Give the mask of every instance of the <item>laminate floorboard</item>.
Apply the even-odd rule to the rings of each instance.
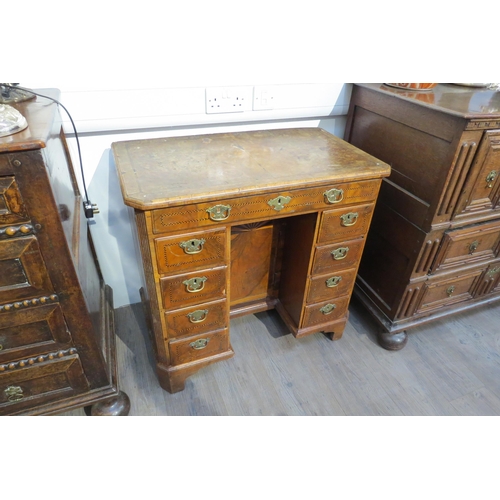
[[[350,304],[350,317],[342,339],[333,342],[321,333],[297,340],[289,332],[274,310],[231,320],[231,341],[235,354],[234,358],[204,368],[187,379],[185,391],[171,395],[160,388],[156,377],[152,352],[141,303],[115,310],[118,368],[121,388],[129,395],[131,402],[130,416],[374,416],[500,415],[500,305],[486,306],[410,329],[408,345],[400,351],[394,352],[383,350],[376,342],[376,324],[355,297]],[[66,416],[84,416],[83,409],[62,414]]]

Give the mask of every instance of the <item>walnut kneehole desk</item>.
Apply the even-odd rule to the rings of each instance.
[[[332,340],[341,337],[348,318],[348,306],[367,232],[382,179],[391,173],[388,165],[321,129],[304,128],[204,135],[118,142],[112,147],[125,204],[134,208],[138,240],[141,250],[145,281],[141,294],[146,308],[154,345],[160,386],[172,393],[183,390],[186,378],[208,364],[226,359],[233,355],[229,334],[230,318],[275,308],[296,338],[320,332],[328,334]]]

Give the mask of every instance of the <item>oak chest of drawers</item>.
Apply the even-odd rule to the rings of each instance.
[[[423,322],[500,300],[500,93],[485,89],[478,89],[441,84],[429,92],[411,92],[393,89],[381,84],[354,84],[345,137],[352,144],[390,164],[392,168],[390,177],[384,179],[354,291],[376,318],[381,328],[379,338],[381,344],[388,349],[400,349],[407,341],[406,330]]]
[[[86,406],[94,415],[127,415],[129,408],[128,397],[118,389],[117,381],[112,301],[112,290],[103,283],[93,249],[82,200],[71,164],[56,105],[43,97],[14,105],[27,119],[28,129],[0,139],[0,415],[47,415]],[[59,92],[49,90],[48,95],[57,98]]]
[[[145,279],[143,296],[148,312],[156,354],[157,370],[161,386],[169,392],[182,391],[187,377],[202,367],[233,356],[229,333],[231,317],[276,308],[293,335],[300,337],[318,332],[328,333],[333,340],[341,337],[348,317],[348,304],[381,181],[391,171],[387,165],[320,129],[292,129],[119,142],[112,146],[125,203],[134,208]]]

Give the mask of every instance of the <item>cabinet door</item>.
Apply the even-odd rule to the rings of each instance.
[[[458,218],[485,212],[500,208],[499,204],[500,188],[500,130],[486,131],[481,142],[462,195],[457,205],[454,218]]]

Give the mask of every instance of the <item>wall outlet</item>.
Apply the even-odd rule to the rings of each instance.
[[[252,93],[253,87],[249,86],[242,86],[238,87],[214,87],[206,88],[206,113],[224,113],[248,111],[252,109]]]
[[[274,88],[271,86],[255,86],[253,93],[253,110],[269,110],[274,109],[275,105],[275,97]]]

